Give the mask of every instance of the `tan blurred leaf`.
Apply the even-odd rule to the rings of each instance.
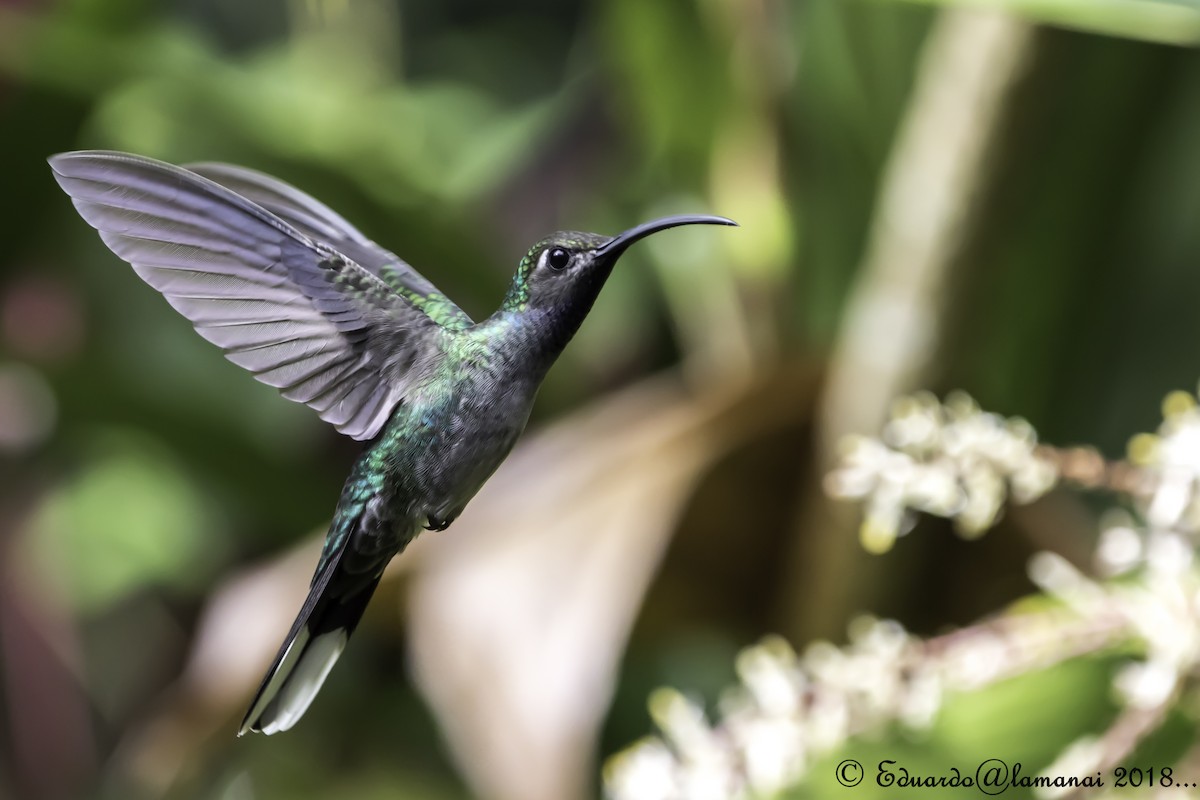
[[[782,375],[769,382],[694,398],[670,379],[647,382],[547,428],[520,448],[464,514],[452,535],[425,538],[421,568],[414,578],[410,606],[416,675],[447,735],[454,752],[480,797],[519,800],[559,800],[587,796],[592,777],[595,740],[614,687],[616,668],[645,593],[691,491],[708,468],[735,443],[805,414],[805,396],[794,376]]]

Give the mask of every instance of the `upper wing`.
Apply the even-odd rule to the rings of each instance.
[[[81,151],[49,158],[55,177],[86,221],[98,230],[104,242],[185,316],[203,337],[223,348],[229,359],[253,372],[260,381],[279,388],[285,397],[307,404],[342,432],[358,440],[375,437],[414,379],[439,358],[443,328],[348,255],[315,239],[252,201],[193,172],[151,159],[115,152]],[[320,215],[305,226],[320,233]]]
[[[293,186],[262,172],[224,163],[207,162],[184,165],[187,169],[222,185],[268,210],[310,237],[329,244],[378,277],[444,327],[458,330],[473,325],[472,320],[429,281],[399,257],[376,244],[329,207]]]

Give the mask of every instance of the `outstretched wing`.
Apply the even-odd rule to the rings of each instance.
[[[206,162],[184,165],[187,169],[222,185],[268,210],[310,237],[328,244],[343,253],[380,278],[392,288],[443,326],[452,329],[462,329],[472,325],[473,321],[429,281],[399,257],[372,241],[341,216],[315,198],[280,180],[261,172],[231,164]]]
[[[343,433],[357,439],[374,438],[413,382],[439,358],[444,328],[345,253],[305,233],[258,204],[196,173],[151,159],[116,152],[82,151],[50,157],[55,177],[86,221],[98,230],[105,244],[127,262],[207,339],[223,348],[228,358],[293,400],[307,404]],[[319,215],[304,226],[319,233]]]

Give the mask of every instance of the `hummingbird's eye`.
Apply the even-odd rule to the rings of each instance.
[[[547,255],[547,262],[550,267],[555,270],[562,270],[570,263],[570,256],[568,252],[561,248],[553,248]]]

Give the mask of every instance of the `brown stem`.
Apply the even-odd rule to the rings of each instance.
[[[1038,445],[1037,455],[1055,463],[1062,481],[1089,490],[1102,490],[1142,497],[1149,492],[1150,479],[1145,471],[1125,460],[1110,461],[1106,459],[1093,447],[1069,447],[1061,448],[1048,445]]]

